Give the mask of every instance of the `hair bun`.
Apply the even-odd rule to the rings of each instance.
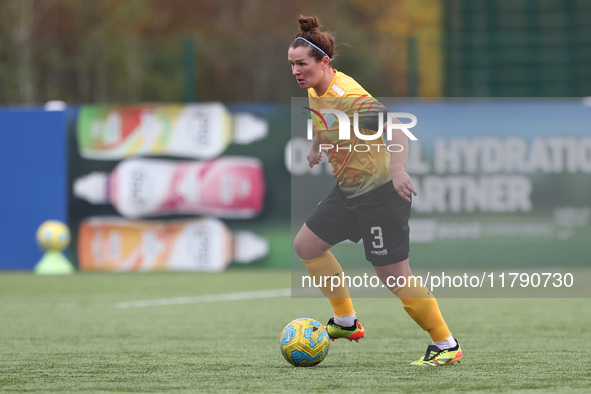
[[[303,32],[310,32],[314,31],[321,26],[317,17],[308,17],[300,16],[298,19],[300,26],[300,30]]]

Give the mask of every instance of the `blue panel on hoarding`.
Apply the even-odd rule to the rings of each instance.
[[[38,227],[45,220],[54,219],[66,222],[67,191],[66,142],[66,113],[27,109],[0,110],[0,136],[2,143],[2,150],[0,154],[0,256],[0,270],[31,270],[43,255],[36,245],[35,234]]]

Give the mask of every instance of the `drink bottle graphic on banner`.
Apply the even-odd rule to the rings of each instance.
[[[264,203],[265,185],[262,163],[257,159],[246,157],[223,157],[203,162],[191,161],[177,161],[149,158],[134,158],[124,160],[117,164],[111,173],[93,172],[74,180],[74,195],[93,204],[112,204],[121,215],[130,218],[137,218],[175,214],[186,214],[203,215],[227,218],[253,218],[261,212]]]
[[[77,126],[77,136],[79,152],[83,158],[98,160],[116,160],[139,155],[184,157],[194,159],[210,159],[219,156],[232,143],[247,144],[265,137],[268,132],[268,125],[266,121],[249,113],[230,113],[222,103],[212,102],[181,105],[161,105],[151,104],[120,106],[88,105],[80,108]]]
[[[249,263],[268,254],[268,242],[254,233],[244,231],[232,233],[221,220],[213,218],[204,218],[170,221],[137,221],[114,217],[90,217],[81,223],[78,235],[78,251],[79,269],[86,271],[117,271],[121,272],[166,270],[177,271],[198,271],[219,272],[225,270],[230,263]]]

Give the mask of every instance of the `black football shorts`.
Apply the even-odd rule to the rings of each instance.
[[[411,213],[411,203],[404,200],[395,190],[391,181],[381,186],[363,195],[351,198],[347,198],[336,184],[331,191],[317,206],[312,212],[306,221],[308,228],[324,241],[332,245],[336,244],[347,239],[356,242],[363,238],[366,259],[376,266],[383,266],[405,260],[409,255],[409,227],[408,223]]]

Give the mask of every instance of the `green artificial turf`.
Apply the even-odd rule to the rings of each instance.
[[[341,340],[332,343],[328,356],[319,366],[308,368],[293,367],[284,360],[279,349],[279,334],[289,321],[298,317],[312,317],[324,323],[331,315],[329,302],[321,298],[296,299],[288,296],[224,301],[199,296],[230,293],[252,294],[256,290],[284,289],[290,286],[290,272],[286,270],[260,270],[243,268],[219,274],[171,273],[130,274],[79,274],[55,277],[16,273],[0,274],[0,392],[414,392],[462,391],[467,392],[586,392],[591,387],[589,329],[591,325],[591,310],[588,299],[465,299],[443,298],[439,303],[448,324],[464,349],[464,359],[460,364],[442,368],[410,367],[409,363],[420,357],[430,342],[428,336],[408,317],[396,298],[356,299],[355,308],[368,333],[359,343]],[[166,306],[133,306],[130,301],[165,300]]]

